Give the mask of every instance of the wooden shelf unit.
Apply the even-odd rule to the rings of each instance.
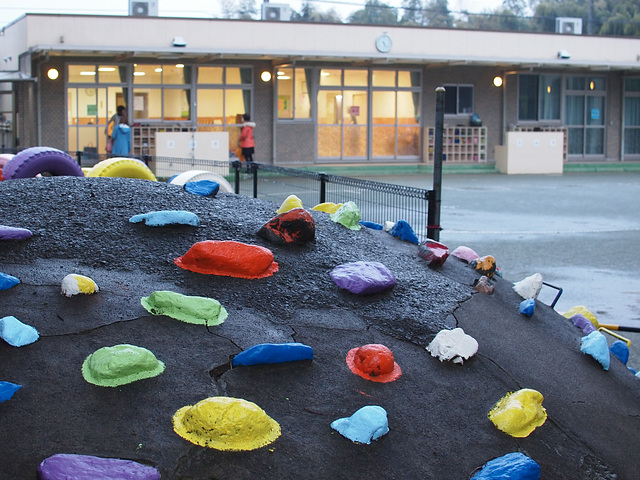
[[[443,161],[464,163],[483,162],[487,162],[487,136],[486,127],[466,127],[462,126],[448,127],[443,128]],[[426,136],[424,144],[425,146],[426,162],[434,162],[435,132],[435,127],[427,127],[425,130]]]
[[[197,130],[193,127],[180,125],[167,125],[137,124],[132,127],[132,145],[133,155],[147,155],[156,156],[156,132],[191,132]]]

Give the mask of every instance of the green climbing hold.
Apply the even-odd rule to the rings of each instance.
[[[165,315],[184,322],[193,324],[210,325],[220,325],[228,316],[227,310],[217,300],[205,297],[183,295],[172,291],[155,291],[150,296],[141,298],[141,305],[149,312],[154,315]]]

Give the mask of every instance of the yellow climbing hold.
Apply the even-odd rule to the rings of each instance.
[[[488,415],[489,418],[498,429],[514,437],[527,437],[535,428],[544,424],[547,417],[546,411],[542,405],[543,397],[541,393],[532,389],[522,389],[515,392],[510,392],[497,402]]]
[[[93,294],[99,291],[97,284],[89,277],[77,274],[69,274],[62,279],[61,286],[61,293],[66,296],[69,297],[80,294]]]
[[[325,202],[319,204],[312,208],[312,210],[320,211],[332,214],[336,212],[343,204],[342,203],[338,204],[337,204],[330,202]]]
[[[284,201],[276,212],[277,214],[281,214],[289,211],[296,208],[303,208],[302,200],[295,195],[289,195]]]
[[[573,307],[562,315],[566,318],[570,318],[577,314],[584,316],[586,318],[597,328],[599,327],[598,321],[595,315],[588,310],[586,306],[580,305]]]
[[[268,445],[280,436],[281,432],[280,425],[255,404],[246,400],[229,397],[210,397],[199,402],[195,405],[183,407],[176,412],[173,418],[173,428],[178,435],[194,444],[219,450],[230,451],[253,450]]]

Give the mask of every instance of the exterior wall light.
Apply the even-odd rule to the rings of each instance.
[[[57,69],[53,68],[52,68],[48,70],[47,74],[48,78],[52,80],[56,80],[59,76],[59,73]]]
[[[502,77],[498,76],[495,76],[493,80],[493,85],[496,87],[501,87],[503,83],[503,81]]]
[[[269,82],[271,79],[271,73],[268,71],[263,71],[261,74],[261,78],[263,82]]]

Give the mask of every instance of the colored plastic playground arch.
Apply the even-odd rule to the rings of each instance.
[[[54,176],[72,176],[83,177],[84,173],[76,161],[68,154],[60,150],[50,147],[43,146],[27,148],[16,155],[7,162],[2,169],[2,173],[4,180],[36,177],[39,174],[48,174]]]
[[[86,175],[88,177],[110,177],[131,178],[157,181],[156,177],[146,164],[140,161],[135,159],[120,157],[114,157],[100,162],[93,166]]]
[[[190,170],[181,173],[172,178],[169,183],[176,185],[184,185],[188,182],[194,182],[202,180],[211,180],[218,183],[220,186],[220,191],[227,193],[234,193],[234,190],[227,180],[221,175],[205,170]]]
[[[3,176],[2,171],[7,162],[12,159],[15,155],[11,154],[0,154],[0,182],[3,178]]]

